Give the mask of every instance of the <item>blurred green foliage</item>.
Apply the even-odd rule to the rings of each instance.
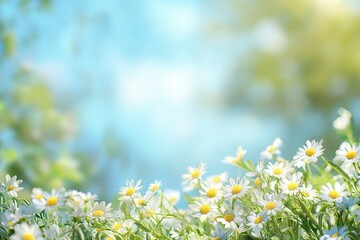
[[[45,188],[58,188],[63,186],[69,188],[83,188],[85,179],[87,179],[93,171],[91,165],[85,162],[86,154],[79,150],[69,149],[68,144],[76,132],[76,124],[74,114],[56,102],[51,91],[44,78],[28,63],[20,63],[14,60],[16,54],[17,44],[23,44],[26,40],[17,38],[12,29],[11,21],[2,20],[0,22],[0,69],[4,70],[0,80],[0,136],[0,175],[4,177],[5,173],[12,175],[18,175],[27,184],[31,186],[41,186]],[[51,1],[47,0],[39,1],[24,1],[18,1],[19,14],[33,8],[37,11],[51,7]],[[0,8],[6,1],[0,1]]]

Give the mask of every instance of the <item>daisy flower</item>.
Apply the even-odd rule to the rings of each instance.
[[[212,201],[216,201],[220,199],[223,194],[222,190],[222,186],[221,184],[217,184],[210,182],[204,183],[206,182],[202,182],[201,185],[201,187],[199,191],[201,195],[208,199]]]
[[[358,163],[360,159],[360,146],[357,146],[357,144],[351,144],[347,142],[345,142],[340,145],[340,149],[336,151],[336,156],[334,159],[334,161],[339,161],[348,163],[352,164],[353,163]]]
[[[319,239],[322,240],[346,240],[351,239],[347,236],[348,232],[347,228],[348,227],[344,226],[339,229],[336,225],[329,230],[323,230],[323,234],[325,234]]]
[[[64,194],[63,196],[64,189],[62,189],[58,191],[54,189],[51,189],[53,190],[49,193],[47,192],[43,192],[43,198],[39,199],[35,198],[32,199],[32,201],[37,208],[41,210],[47,209],[48,210],[52,210],[57,208],[58,207],[63,205],[64,201]]]
[[[166,190],[165,190],[163,194],[164,194],[164,196],[172,205],[176,205],[179,202],[180,198],[180,192],[175,190],[168,189]],[[165,201],[164,202],[165,204]]]
[[[157,191],[160,187],[162,183],[160,183],[162,182],[157,180],[153,183],[151,183],[148,190],[153,192]]]
[[[311,200],[317,200],[315,199],[317,196],[317,192],[313,188],[311,184],[308,184],[308,185],[300,187],[300,192],[304,199]]]
[[[264,169],[264,163],[265,162],[261,161],[256,165],[255,170],[254,172],[250,172],[250,171],[245,174],[248,177],[253,177],[258,176],[262,174]]]
[[[228,178],[228,174],[225,172],[222,173],[218,175],[211,176],[207,178],[207,181],[209,181],[216,184],[222,184],[226,182],[227,182]]]
[[[282,197],[281,195],[277,195],[271,194],[266,193],[263,198],[262,200],[261,197],[258,201],[261,206],[263,206],[264,210],[265,213],[269,215],[273,215],[277,212],[281,210],[283,206],[282,201]]]
[[[311,163],[315,163],[317,162],[317,158],[323,154],[324,150],[322,147],[322,139],[319,143],[314,140],[311,141],[307,140],[305,145],[301,148],[299,148],[296,154],[293,159],[294,161],[294,165],[299,168],[305,166],[305,164]]]
[[[220,217],[216,219],[218,222],[223,224],[225,229],[237,229],[238,227],[242,222],[242,217],[241,219],[242,213],[239,206],[235,206],[235,208],[226,210]]]
[[[44,198],[43,190],[40,188],[33,188],[32,191],[31,198],[34,199],[40,200]]]
[[[126,181],[126,187],[124,187],[120,188],[119,192],[120,198],[119,196],[119,200],[122,199],[128,200],[133,199],[136,197],[137,193],[142,187],[141,183],[142,181],[140,180],[136,182],[136,185],[134,181],[135,180],[130,180],[132,181]]]
[[[257,214],[253,212],[251,212],[249,216],[247,218],[249,222],[247,225],[252,228],[252,232],[254,233],[256,237],[261,237],[260,232],[263,226],[267,219],[267,215],[264,213],[259,213]]]
[[[268,163],[267,168],[265,171],[267,173],[271,176],[278,177],[276,178],[281,178],[285,176],[290,172],[293,171],[293,168],[285,163],[286,162],[277,162],[273,164],[274,163],[270,163],[272,162]]]
[[[351,112],[350,112],[344,108],[340,108],[339,107],[338,112],[340,116],[334,121],[333,126],[336,130],[343,131],[344,131],[348,129],[351,123],[351,120],[352,116]]]
[[[239,166],[240,164],[243,160],[244,155],[246,154],[246,149],[245,151],[242,147],[238,147],[236,154],[236,156],[235,157],[231,156],[224,157],[226,158],[221,162],[228,164],[234,165],[235,166]]]
[[[247,178],[242,178],[240,181],[240,178],[235,179],[231,178],[229,180],[229,184],[224,187],[225,197],[227,199],[232,199],[236,198],[241,197],[249,190],[249,180],[245,179]]]
[[[194,217],[196,217],[200,218],[201,221],[205,221],[207,219],[212,219],[218,214],[216,205],[210,201],[205,199],[200,199],[189,205],[189,208],[191,212],[192,212]]]
[[[287,175],[286,177],[282,179],[281,183],[281,187],[284,193],[287,194],[293,195],[297,193],[300,189],[299,186],[302,179],[302,174],[303,173],[299,172],[298,173],[290,175]]]
[[[183,174],[182,177],[184,180],[182,184],[184,188],[184,191],[189,191],[193,190],[196,186],[199,180],[201,180],[202,176],[205,172],[205,164],[201,163],[196,168],[190,167],[188,167],[188,172],[187,174]]]
[[[134,200],[136,206],[139,207],[144,207],[149,203],[151,199],[154,195],[152,193],[148,192],[146,194],[142,196],[140,193]]]
[[[282,144],[282,140],[280,138],[277,138],[273,141],[272,145],[268,146],[265,151],[261,152],[261,155],[262,159],[269,160],[273,159],[274,155],[280,155],[281,153],[282,152],[278,149],[280,148]]]
[[[23,223],[15,225],[14,227],[15,233],[10,238],[10,240],[45,240],[39,228],[36,224],[30,225],[26,224],[28,223],[23,222]]]
[[[347,187],[345,183],[344,182],[341,186],[340,183],[336,182],[334,186],[334,187],[329,183],[327,183],[327,186],[322,186],[321,190],[322,194],[319,196],[324,200],[329,202],[332,201],[341,201],[342,197],[345,196],[349,195],[349,192],[345,191]]]
[[[5,177],[5,182],[1,184],[2,186],[3,192],[13,197],[17,197],[17,192],[22,190],[23,188],[18,185],[22,183],[22,180],[16,180],[17,178],[17,176],[10,177],[7,173]]]
[[[89,212],[89,216],[93,218],[99,219],[100,220],[104,220],[107,218],[111,217],[111,212],[110,214],[111,207],[111,203],[108,203],[107,206],[105,201],[99,202],[101,203],[95,202],[94,204]]]
[[[62,233],[61,230],[58,225],[54,224],[49,227],[50,228],[43,229],[44,235],[45,236],[47,240],[54,240],[59,239],[59,235]]]

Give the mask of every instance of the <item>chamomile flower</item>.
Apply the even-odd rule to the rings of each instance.
[[[240,225],[243,221],[242,218],[241,218],[243,214],[240,210],[239,206],[235,206],[235,208],[233,209],[229,209],[225,210],[221,216],[216,219],[218,222],[223,224],[225,229],[237,229],[239,224]]]
[[[245,175],[248,177],[256,177],[260,175],[264,172],[264,161],[261,161],[256,165],[255,170],[254,172],[247,172]]]
[[[100,202],[101,203],[95,202],[94,204],[89,212],[89,217],[101,220],[103,220],[107,218],[111,217],[111,212],[110,214],[111,207],[111,203],[106,204],[104,201]]]
[[[346,183],[341,184],[341,186],[339,182],[336,182],[334,186],[334,187],[329,183],[328,182],[326,186],[322,186],[321,191],[322,194],[319,196],[324,200],[329,202],[332,201],[341,201],[342,197],[345,196],[349,195],[349,192],[345,191],[347,188]]]
[[[249,216],[247,217],[248,221],[249,221],[247,225],[252,229],[252,233],[257,237],[260,237],[260,232],[263,227],[264,224],[267,220],[267,215],[264,213],[260,213],[256,214],[255,212],[250,212]]]
[[[160,187],[162,183],[160,183],[162,182],[157,180],[153,183],[151,183],[148,190],[153,192],[157,191]]]
[[[164,194],[164,196],[172,205],[176,205],[179,202],[180,198],[180,192],[175,190],[168,189],[166,190],[165,190],[163,194]],[[165,200],[164,202],[166,202]]]
[[[30,225],[26,224],[28,223],[23,222],[23,223],[15,225],[14,228],[15,233],[10,238],[10,240],[45,240],[37,224]]]
[[[340,116],[334,121],[333,125],[335,129],[341,131],[345,131],[349,128],[351,124],[351,120],[352,116],[351,112],[350,112],[344,108],[340,108],[339,107],[338,112]]]
[[[336,156],[334,159],[334,161],[338,161],[346,163],[350,163],[350,164],[354,163],[358,163],[360,159],[360,146],[358,146],[355,143],[351,144],[347,142],[345,142],[340,145],[340,149],[336,151]]]
[[[273,157],[281,154],[280,148],[282,144],[282,142],[280,138],[276,138],[271,145],[267,147],[265,151],[261,152],[261,155],[262,159],[268,160],[273,159]]]
[[[192,204],[189,205],[189,206],[190,211],[192,212],[194,217],[198,217],[201,221],[205,221],[207,219],[213,219],[218,213],[216,205],[212,202],[208,200],[203,199],[199,199]]]
[[[323,234],[325,234],[319,239],[322,240],[346,240],[351,239],[347,236],[348,232],[347,228],[348,227],[344,226],[340,228],[339,229],[336,225],[329,230],[323,230]]]
[[[264,210],[262,211],[267,212],[265,213],[269,215],[273,215],[277,212],[281,210],[283,206],[282,201],[282,197],[281,195],[277,195],[271,194],[266,193],[262,199],[261,197],[258,201],[261,206],[263,206]]]
[[[222,185],[213,183],[211,182],[203,182],[202,181],[201,186],[199,191],[202,196],[212,201],[216,201],[220,199],[222,197],[223,193],[221,187],[222,189]]]
[[[62,233],[61,230],[58,225],[54,224],[49,227],[45,229],[43,229],[44,235],[45,236],[47,240],[54,240],[59,239],[59,235]]]
[[[43,198],[39,199],[37,198],[33,198],[32,201],[37,208],[41,210],[47,209],[49,210],[53,210],[63,205],[64,203],[64,194],[63,196],[64,189],[62,189],[58,191],[54,189],[51,189],[53,190],[49,193],[47,192],[43,192]]]
[[[235,166],[239,166],[243,160],[244,155],[246,154],[246,149],[245,151],[242,147],[238,147],[236,154],[236,156],[229,156],[225,157],[225,159],[221,162],[228,164],[234,165]]]
[[[300,183],[302,179],[302,173],[299,172],[291,175],[288,175],[281,180],[281,187],[283,191],[283,193],[293,195],[297,193],[300,189]]]
[[[317,193],[315,189],[314,190],[311,184],[306,184],[308,185],[305,185],[301,187],[300,186],[300,191],[299,191],[303,197],[304,199],[316,201],[318,200],[314,198],[318,197],[317,196]]]
[[[44,198],[44,194],[42,189],[40,188],[33,188],[32,191],[31,198],[34,199],[40,200]]]
[[[7,173],[5,177],[5,182],[1,184],[4,193],[9,195],[13,197],[17,197],[17,192],[22,190],[23,188],[18,185],[22,183],[22,180],[17,180],[17,176],[10,177]]]
[[[218,175],[214,175],[207,178],[207,181],[211,182],[215,184],[222,184],[226,182],[227,182],[228,178],[228,174],[225,172],[222,173]]]
[[[316,163],[319,156],[323,155],[324,150],[322,147],[322,141],[318,142],[314,140],[311,141],[307,140],[305,145],[301,148],[299,148],[296,154],[293,159],[294,161],[294,165],[299,168],[301,167],[305,167],[306,164],[311,163]]]
[[[267,173],[271,176],[273,176],[277,178],[281,178],[285,176],[290,172],[293,171],[293,168],[284,162],[277,162],[273,164],[274,163],[270,163],[272,162],[268,163],[267,168],[265,171]]]
[[[196,168],[190,167],[188,167],[188,172],[187,174],[183,174],[182,177],[184,179],[182,184],[183,186],[184,191],[190,191],[194,189],[197,185],[198,181],[201,180],[202,176],[205,172],[205,164],[201,163]]]
[[[138,192],[142,187],[141,183],[142,181],[140,180],[136,182],[136,185],[134,181],[135,180],[130,180],[132,181],[126,181],[126,187],[124,187],[120,188],[119,195],[120,195],[119,199],[129,200],[135,198]]]
[[[226,199],[232,199],[241,197],[248,192],[249,188],[249,180],[248,180],[245,178],[240,179],[240,178],[235,179],[231,178],[229,180],[229,184],[224,187],[224,194]]]
[[[154,195],[150,192],[148,192],[144,195],[138,194],[138,195],[134,200],[136,206],[139,207],[144,207],[149,203],[151,199]]]

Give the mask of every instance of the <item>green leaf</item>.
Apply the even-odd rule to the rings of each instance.
[[[189,194],[184,193],[184,197],[186,201],[190,204],[194,203],[194,200],[190,197],[192,196],[187,195]]]
[[[345,179],[349,181],[350,179],[351,181],[351,179],[348,174],[347,174],[337,165],[333,162],[325,159],[326,158],[322,157],[323,160],[331,166],[332,166],[332,168],[345,178]]]

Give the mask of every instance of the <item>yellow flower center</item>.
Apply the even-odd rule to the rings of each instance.
[[[206,214],[210,212],[211,208],[208,204],[203,204],[205,205],[200,206],[200,213],[202,214]]]
[[[296,190],[298,187],[297,183],[293,182],[291,182],[287,185],[289,191],[290,190]]]
[[[221,177],[218,175],[213,177],[213,182],[215,183],[219,183],[221,181]]]
[[[8,225],[11,227],[14,225],[12,221],[8,221]]]
[[[282,174],[283,170],[280,168],[274,168],[273,171],[274,176],[275,175],[279,175]]]
[[[30,233],[26,233],[22,234],[22,240],[35,240],[35,237]]]
[[[198,178],[199,177],[201,172],[199,171],[201,170],[195,169],[191,172],[192,179],[193,178]]]
[[[347,159],[351,159],[355,158],[357,154],[356,151],[352,150],[348,152],[347,151],[346,157]]]
[[[56,197],[51,197],[49,198],[48,199],[46,205],[49,206],[55,206],[57,204],[58,200],[58,198]]]
[[[11,191],[15,188],[14,187],[13,185],[8,185],[10,186],[6,189],[9,191]]]
[[[224,217],[225,221],[230,222],[232,222],[234,219],[235,218],[234,215],[233,215],[229,213],[230,214],[226,214]]]
[[[255,218],[254,223],[256,224],[260,224],[262,222],[263,218],[261,216],[257,216],[259,217]]]
[[[216,196],[217,194],[217,190],[212,188],[213,189],[209,189],[207,192],[207,196],[210,198],[212,198]]]
[[[333,233],[335,234],[331,235],[332,238],[339,237],[339,234],[337,233]]]
[[[113,238],[109,236],[104,239],[106,240],[113,240]]]
[[[263,182],[259,179],[261,178],[256,178],[254,181],[254,185],[257,186],[258,186]]]
[[[272,145],[267,147],[267,151],[270,153],[273,153],[276,149],[276,147]]]
[[[151,191],[156,191],[159,187],[159,185],[158,184],[154,184],[153,186],[152,184]]]
[[[232,194],[235,194],[233,195],[238,194],[242,191],[242,188],[243,190],[242,186],[238,185],[234,185],[232,189]]]
[[[113,226],[113,229],[116,230],[120,229],[121,225],[122,227],[121,223],[117,222],[115,222]]]
[[[128,196],[132,196],[136,191],[136,189],[131,187],[129,188],[127,188],[125,192],[125,195]]]
[[[174,203],[178,200],[177,199],[175,196],[171,196],[171,198],[170,196],[168,200],[171,201],[169,202],[173,204]]]
[[[308,148],[305,152],[305,154],[309,157],[313,156],[316,152],[317,151],[313,148]]]
[[[43,197],[43,195],[41,194],[36,194],[35,197],[37,199],[42,199]]]
[[[265,208],[269,210],[273,210],[276,206],[276,203],[272,201],[268,202],[267,202],[265,206]]]
[[[105,213],[101,210],[95,210],[92,215],[95,217],[102,217],[104,214]]]
[[[142,199],[138,199],[137,203],[139,204],[137,205],[145,205],[145,201],[146,203],[145,199],[141,198]]]
[[[329,190],[328,196],[333,199],[335,199],[339,197],[341,195],[335,190],[331,190],[330,192]]]
[[[308,192],[304,191],[303,190],[302,194],[305,198],[309,198],[310,196],[310,194]]]
[[[221,238],[220,237],[217,237],[213,238],[213,240],[221,240]]]

